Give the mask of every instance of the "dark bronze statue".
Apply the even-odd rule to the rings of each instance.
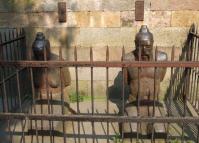
[[[131,93],[129,97],[129,102],[126,106],[125,108],[126,112],[127,115],[132,116],[137,116],[137,104],[138,96],[139,94],[140,106],[140,116],[153,116],[153,101],[155,95],[156,105],[160,104],[159,103],[157,98],[160,90],[160,83],[164,78],[166,72],[166,68],[157,68],[155,73],[155,69],[154,67],[150,68],[140,68],[140,73],[138,78],[138,68],[134,67],[129,67],[125,72],[125,79],[126,83],[130,86]],[[149,30],[146,25],[143,25],[140,29],[135,38],[135,50],[125,55],[123,58],[124,61],[154,61],[155,57],[153,53],[153,44],[154,42],[152,33]],[[157,51],[157,61],[166,61],[167,59],[167,54],[163,52],[159,51]],[[141,131],[145,133],[149,131],[151,127],[149,124],[141,123]],[[131,128],[136,132],[137,130],[137,124],[135,123],[130,125],[132,126]],[[129,132],[129,125],[125,124],[124,127],[125,125],[126,132]],[[158,112],[156,108],[155,109],[156,115],[157,117]],[[155,84],[156,87],[154,88],[154,79],[156,79]],[[155,92],[154,94],[154,90],[156,88]],[[156,78],[154,76],[155,74]]]
[[[65,87],[69,86],[71,81],[70,74],[69,75],[69,70],[67,67],[62,69],[58,68],[35,68],[34,71],[34,85],[36,89],[36,113],[39,114],[63,114],[62,109],[61,91],[61,87],[63,87],[64,112],[64,114],[67,114],[69,110],[69,101],[67,91]],[[32,48],[34,56],[34,60],[41,61],[60,60],[58,55],[51,53],[50,46],[50,42],[45,38],[44,34],[39,32],[36,36],[35,40],[33,43]],[[57,130],[63,131],[63,130],[62,126],[60,122],[55,122],[54,120],[54,129]],[[43,129],[47,129],[46,130],[50,129],[49,124],[50,123],[46,121],[44,122],[43,123]],[[37,125],[39,129],[41,129],[41,125],[39,121]],[[48,102],[49,104],[48,98],[50,101],[50,107],[49,109]]]

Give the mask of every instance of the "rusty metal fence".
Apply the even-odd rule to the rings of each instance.
[[[109,61],[109,49],[107,46],[106,57],[106,61],[93,61],[93,49],[90,50],[90,61],[78,61],[77,52],[78,52],[76,48],[74,50],[74,61],[70,61],[62,60],[62,51],[61,47],[59,53],[60,61],[36,61],[26,60],[26,52],[24,31],[17,32],[9,32],[9,40],[6,35],[4,39],[0,41],[1,55],[0,67],[1,69],[1,96],[1,107],[0,118],[2,127],[0,128],[1,142],[11,142],[16,143],[20,142],[24,143],[29,142],[34,142],[38,143],[48,142],[52,143],[61,142],[99,142],[99,139],[104,139],[103,142],[121,142],[126,140],[122,126],[120,134],[110,132],[113,123],[120,124],[126,123],[128,122],[137,123],[138,127],[140,123],[145,122],[154,124],[163,122],[166,127],[165,135],[160,138],[167,142],[178,139],[182,142],[188,141],[199,142],[199,119],[198,115],[199,103],[198,95],[199,69],[199,37],[195,26],[192,26],[189,33],[179,61],[174,60],[175,51],[173,47],[170,60],[162,62],[156,61],[147,62],[143,61],[125,62],[127,61]],[[137,110],[137,116],[125,116],[125,92],[124,71],[128,67],[134,67],[139,69],[152,67],[156,70],[160,67],[171,68],[170,82],[167,94],[165,98],[166,110],[166,116],[157,116],[154,111],[153,116],[145,117],[141,117],[139,111],[140,106],[139,95],[138,93]],[[38,98],[35,94],[33,70],[36,68],[56,68],[60,70],[60,76],[61,74],[61,70],[65,67],[69,67],[74,68],[76,80],[76,96],[77,100],[76,104],[75,112],[69,115],[64,113],[65,104],[63,99],[64,97],[64,87],[62,82],[60,80],[60,98],[62,111],[60,115],[53,111],[51,100],[52,96],[48,92],[48,113],[38,114],[35,107]],[[110,102],[108,96],[110,68],[120,68],[122,72],[122,87],[120,101],[121,101],[120,112],[113,114],[110,109]],[[95,96],[93,82],[94,68],[103,67],[106,71],[106,87],[107,93],[105,103],[106,112],[98,114],[95,110]],[[79,101],[79,79],[78,72],[79,68],[90,68],[90,83],[91,81],[90,94],[91,112],[87,113],[82,113],[80,108],[84,108]],[[42,129],[39,129],[38,124],[43,121],[48,121],[50,128],[46,133],[42,133]],[[135,136],[130,138],[130,142],[139,141],[141,142],[144,138],[140,133],[138,128]],[[105,126],[103,135],[99,136],[96,133],[96,123],[100,123]],[[53,123],[56,121],[62,122],[61,127],[62,131],[58,133],[54,131]],[[177,124],[180,129],[179,136],[172,137],[172,129],[174,124]],[[81,126],[85,122],[89,122],[90,126],[85,127],[91,129],[91,131],[87,136]],[[76,123],[75,128],[76,132],[72,134],[68,134],[69,127],[66,123],[72,124]],[[27,123],[35,124],[35,132],[29,132],[29,129],[34,127],[26,127]],[[153,142],[158,138],[153,130],[152,136],[146,138]],[[32,112],[23,109],[28,107],[23,104],[30,104],[32,108]],[[159,100],[158,97],[154,97],[152,108],[156,108],[156,100]],[[124,47],[122,53],[123,57],[125,53]],[[30,102],[26,103],[26,99],[30,99]],[[19,138],[16,142],[15,135]],[[138,72],[138,82],[140,78],[140,76]],[[175,110],[177,105],[179,110]],[[192,112],[197,112],[193,116]],[[48,140],[44,137],[49,136]],[[19,126],[15,125],[20,122]],[[157,47],[154,51],[158,51]],[[10,56],[6,56],[8,52]],[[22,73],[24,69],[26,73]],[[143,90],[141,86],[139,90]],[[58,141],[55,137],[59,137]],[[75,140],[70,141],[71,138]],[[88,137],[91,141],[87,140]]]

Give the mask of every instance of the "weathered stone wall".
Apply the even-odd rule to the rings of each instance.
[[[43,31],[48,39],[50,40],[53,51],[58,53],[58,47],[63,48],[65,57],[70,60],[73,60],[73,47],[78,46],[78,60],[89,60],[89,47],[94,46],[94,60],[105,60],[105,51],[107,44],[110,48],[110,60],[120,60],[121,56],[121,47],[124,46],[128,52],[134,47],[134,38],[136,33],[142,24],[147,24],[153,33],[154,35],[155,45],[162,47],[162,49],[169,53],[171,46],[182,47],[184,41],[190,25],[194,22],[199,24],[199,6],[198,8],[199,0],[145,0],[145,7],[144,22],[139,22],[135,21],[135,0],[1,0],[0,3],[0,27],[25,27],[27,35],[27,43],[30,48],[36,32]],[[67,23],[58,23],[57,2],[66,1],[67,3]],[[89,82],[90,78],[89,73],[89,69],[80,69],[80,78],[82,87],[85,87],[89,91]],[[99,69],[94,75],[94,80],[104,82],[105,78],[105,73],[104,69]],[[115,77],[120,69],[114,69],[111,74],[110,80],[114,80]],[[73,68],[71,70],[72,79],[75,79]],[[105,84],[101,84],[105,88]],[[98,89],[102,89],[100,85]]]

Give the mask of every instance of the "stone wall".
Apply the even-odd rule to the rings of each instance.
[[[134,39],[135,35],[142,24],[147,24],[154,35],[155,45],[169,53],[171,46],[182,47],[184,41],[185,41],[189,26],[193,23],[199,23],[199,6],[198,8],[199,0],[145,0],[145,5],[144,22],[139,22],[135,21],[135,0],[42,0],[0,0],[0,27],[25,27],[27,35],[27,44],[30,48],[36,32],[41,31],[45,33],[46,37],[50,40],[53,51],[58,54],[58,47],[63,47],[65,59],[73,60],[73,46],[78,46],[78,60],[89,60],[89,50],[90,46],[94,47],[94,60],[105,60],[105,51],[107,44],[110,48],[110,60],[120,60],[121,56],[121,47],[124,46],[126,51],[130,51],[134,46]],[[58,23],[57,2],[66,1],[67,3],[67,23]],[[82,83],[82,87],[85,86],[88,90],[90,77],[88,73],[89,69],[80,69],[81,73],[79,78]],[[95,75],[94,80],[104,82],[105,79],[104,69],[100,69]],[[117,74],[120,69],[116,69],[112,72],[110,80],[114,80]],[[75,80],[73,69],[71,69],[72,80]],[[105,88],[105,84],[101,84],[104,88]]]

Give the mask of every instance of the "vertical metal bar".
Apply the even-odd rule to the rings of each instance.
[[[21,60],[20,51],[21,51],[20,46],[20,42],[21,41],[17,40],[17,51],[18,53],[17,54],[18,60]],[[19,31],[20,30],[16,29],[16,37],[19,38],[20,36]]]
[[[12,46],[13,52],[13,60],[17,60],[16,57],[15,53],[16,55],[15,45],[15,41],[13,41],[13,48]],[[15,39],[14,29],[13,31],[12,29],[12,39]],[[17,96],[15,99],[15,105],[17,105],[18,101],[17,100]],[[15,91],[14,92],[15,94]]]
[[[140,117],[140,85],[141,87],[140,82],[140,73],[141,69],[142,68],[138,67],[138,87],[137,102],[137,116]],[[137,136],[136,139],[138,143],[139,141],[139,136],[141,123],[139,122],[137,122]],[[138,56],[138,60],[140,63],[141,59],[141,50],[139,47]],[[139,45],[141,44],[140,42]]]
[[[108,89],[109,85],[109,67],[106,67],[106,100],[107,104],[106,102],[107,106],[107,114],[109,114],[109,87]],[[110,61],[109,60],[109,48],[107,45],[106,54],[106,62]],[[107,143],[109,143],[109,122],[107,122]]]
[[[62,70],[62,67],[60,67],[60,79],[61,91],[61,95],[62,109],[62,115],[64,115],[64,86],[62,78],[63,77],[62,72],[63,68]],[[68,142],[66,140],[66,130],[65,121],[63,121],[63,127],[64,139],[64,143]],[[62,49],[60,46],[59,51],[59,59],[60,61],[63,60],[62,55]]]
[[[79,98],[80,100],[79,93],[79,81],[78,72],[78,68],[76,65],[75,69],[76,81],[76,88],[77,102],[77,113],[80,114],[79,103]],[[80,143],[80,123],[78,120],[78,143]],[[74,54],[74,59],[76,63],[77,61],[77,48],[75,45]],[[75,140],[76,142],[76,139]]]
[[[22,107],[21,94],[20,86],[19,77],[19,70],[17,69],[16,71],[17,83],[18,94],[19,102],[20,112],[22,113],[23,112]],[[25,143],[25,137],[23,125],[23,120],[21,120],[22,134],[23,143]]]
[[[171,71],[170,82],[170,88],[171,86],[169,93],[169,100],[168,98],[169,102],[168,117],[170,117],[172,113],[171,110],[172,99],[174,94],[173,93],[174,80],[173,73],[173,69],[174,71],[173,67],[171,67]],[[173,63],[174,60],[175,50],[173,45],[171,55],[171,60]],[[170,123],[167,123],[167,143],[169,143],[168,139],[169,137]]]
[[[5,111],[3,112],[8,113],[9,111],[8,106],[7,102],[8,104],[7,98],[8,100],[7,96],[6,87],[5,79],[5,75],[3,75],[3,89],[4,103]],[[9,139],[10,143],[14,142],[12,140],[11,126],[10,128],[11,125],[10,126],[11,122],[10,124],[10,120],[9,118],[7,122],[8,126],[9,133],[10,139],[9,137],[10,141]]]
[[[50,97],[51,105],[50,103],[51,107],[51,113],[53,116],[54,112],[54,109],[53,104],[52,100],[53,102],[52,92],[50,92]],[[52,124],[52,130],[54,133],[54,125],[53,120],[51,126]],[[53,133],[53,143],[55,142],[55,137]]]
[[[195,69],[194,67],[192,71],[191,69],[191,81],[190,88],[191,86],[190,91],[190,93],[189,93],[191,97],[190,103],[191,101],[192,105],[194,104],[194,100],[195,98],[193,93],[195,88],[195,83],[194,85],[195,79],[195,73],[194,69]],[[194,36],[193,38],[194,40],[194,46],[191,47],[194,48],[190,50],[193,51],[191,56],[191,60],[194,61],[195,61],[195,57],[197,44],[197,37]]]
[[[193,69],[195,69],[195,94],[194,92],[195,96],[195,97],[194,101],[195,99],[195,104],[194,105],[197,110],[198,95],[197,94],[197,82],[198,78],[197,80],[198,71],[199,72],[197,67]],[[195,59],[193,60],[198,61],[199,53],[199,38],[197,38],[197,44],[195,58]],[[198,30],[197,29],[197,31],[198,31]],[[198,32],[197,33],[198,35]]]
[[[94,99],[93,84],[93,66],[91,66],[91,101],[92,115],[94,115]],[[95,143],[95,139],[94,134],[95,136],[95,130],[94,123],[92,120],[91,125],[92,123],[92,129],[93,139],[93,143]],[[90,51],[90,61],[92,65],[93,62],[93,50],[91,46]]]
[[[33,101],[32,106],[34,114],[37,114],[36,109],[36,97],[34,84],[33,69],[32,67],[29,68],[30,72],[29,70],[30,74],[31,87],[32,95],[32,103]],[[35,121],[35,125],[36,135],[36,139],[37,143],[39,143],[38,132],[38,128],[37,124],[38,126],[37,122],[38,123],[36,119]],[[32,58],[32,50],[30,50],[30,53],[28,55],[28,59],[31,60]],[[41,119],[41,127],[43,127],[43,122]],[[43,113],[42,110],[42,104],[41,107],[41,115]],[[31,122],[31,130],[32,128],[32,120]],[[43,135],[42,137],[42,142],[43,140]]]
[[[4,45],[0,46],[0,60],[3,60],[3,46]],[[2,96],[0,96],[2,100],[0,101],[2,101],[1,106],[2,104],[2,110],[5,111],[4,101],[3,103],[4,99],[3,95]],[[0,70],[1,75],[0,76],[1,76],[0,78],[1,82],[3,78],[3,73],[4,75],[3,70],[1,67]],[[0,35],[0,45],[3,43],[2,36],[1,32]],[[3,89],[2,91],[1,89],[2,95],[3,93]]]
[[[156,87],[157,73],[157,67],[154,67],[154,88],[153,103],[153,117],[157,116],[155,115],[156,101]],[[152,125],[152,131],[151,142],[155,142],[154,133],[155,132],[154,123]],[[156,45],[155,54],[155,61],[157,61],[157,57],[158,49]]]
[[[124,80],[125,76],[124,73],[125,75],[124,70],[125,70],[122,66],[122,98],[121,96],[122,100],[122,113],[121,111],[123,117],[124,115],[124,110],[125,104],[124,106],[125,102],[124,99],[125,85],[125,78]],[[124,45],[122,48],[122,61],[124,61],[125,52]],[[123,141],[124,139],[124,126],[122,123],[122,135],[121,136]]]
[[[4,67],[4,77],[8,77],[6,76],[10,75],[10,67],[6,68],[8,67]],[[8,47],[6,43],[5,48],[5,53],[4,53],[6,58],[5,59],[5,60],[9,60],[8,51]],[[9,103],[10,101],[8,96],[6,96],[7,100],[6,98],[8,109],[9,112],[10,110],[9,106],[10,104]],[[4,35],[4,41],[7,41],[7,36],[5,32]],[[9,83],[8,88],[9,89],[10,89],[10,85],[8,80],[8,85]],[[9,90],[7,94],[10,95],[9,92]]]
[[[15,89],[13,85],[14,83],[13,79],[11,79],[9,80],[10,88],[14,89],[12,90],[10,90],[10,96],[11,104],[12,110],[16,105],[16,94],[14,94],[13,90]],[[10,55],[10,60],[11,60],[15,59],[13,57],[12,48],[12,44],[11,42],[8,46],[8,50]],[[11,36],[11,32],[9,29],[8,36],[9,41],[12,40]],[[13,67],[12,66],[11,69],[11,75],[14,71]],[[15,102],[13,102],[14,99]]]

